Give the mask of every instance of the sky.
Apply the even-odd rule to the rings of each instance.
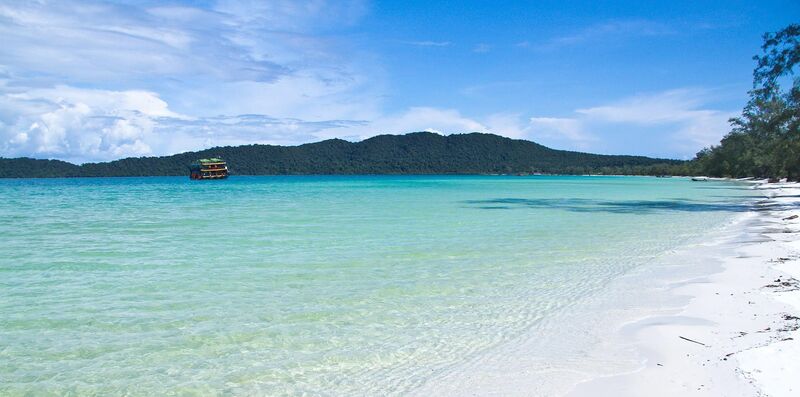
[[[52,158],[81,163],[135,156],[163,155],[217,146],[259,143],[293,145],[335,138],[357,141],[376,135],[428,131],[444,134],[484,132],[533,141],[555,148],[609,154],[631,154],[684,159],[719,141],[729,129],[728,119],[739,114],[752,83],[753,56],[760,52],[761,35],[800,21],[799,1],[430,1],[304,0],[246,1],[0,1],[0,157]]]

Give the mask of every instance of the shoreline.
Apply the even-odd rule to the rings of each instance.
[[[795,373],[800,373],[800,365],[792,362],[800,353],[800,281],[800,237],[800,184],[766,184],[759,181],[747,181],[758,195],[749,200],[751,207],[717,228],[710,229],[703,239],[689,242],[654,259],[652,263],[622,275],[607,285],[605,292],[582,302],[582,312],[561,314],[542,327],[537,326],[520,339],[497,347],[427,380],[411,395],[478,396],[490,395],[571,396],[667,396],[691,394],[714,396],[788,396],[800,389],[800,380],[792,380]],[[799,218],[782,220],[795,214]]]
[[[676,286],[671,293],[690,297],[690,301],[677,313],[669,315],[650,315],[624,325],[619,332],[630,339],[643,360],[643,367],[636,371],[591,379],[577,384],[567,396],[614,395],[618,396],[673,395],[777,396],[796,395],[800,390],[800,364],[796,360],[800,352],[800,268],[800,218],[791,218],[800,215],[800,185],[788,183],[754,185],[766,198],[757,202],[744,224],[741,237],[736,243],[722,243],[722,271],[710,275],[707,279]]]

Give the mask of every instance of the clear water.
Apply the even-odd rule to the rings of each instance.
[[[745,209],[746,188],[719,182],[699,183],[677,178],[585,177],[298,176],[294,177],[233,177],[228,180],[192,182],[185,178],[123,178],[0,180],[0,395],[371,395],[404,394],[462,362],[514,340],[569,307],[580,310],[582,300],[599,293],[611,281],[729,221]]]

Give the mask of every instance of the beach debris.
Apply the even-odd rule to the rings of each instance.
[[[707,346],[707,345],[701,342],[688,338],[679,335],[679,339],[680,338],[684,340],[698,344],[703,346]]]
[[[776,331],[780,332],[790,332],[797,331],[800,327],[800,317],[788,314],[784,314],[782,317],[784,321],[788,322],[781,328]]]
[[[783,278],[779,277],[772,282],[772,283],[765,285],[765,288],[780,288],[781,293],[782,292],[800,290],[800,281],[791,277],[787,278]]]
[[[790,216],[782,219],[783,220],[791,220],[799,218],[800,216],[795,214],[795,215]]]
[[[796,255],[789,255],[785,257],[779,257],[776,259],[771,259],[767,262],[771,263],[775,263],[775,262],[779,263],[783,263],[788,261],[797,260],[800,256]]]

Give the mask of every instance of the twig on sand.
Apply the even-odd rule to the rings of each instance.
[[[678,337],[684,340],[698,344],[703,346],[707,346],[707,345],[701,342],[696,341],[682,336],[680,336]]]

